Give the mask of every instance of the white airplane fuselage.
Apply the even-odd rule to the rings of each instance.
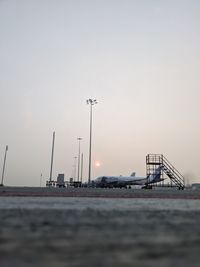
[[[156,169],[154,174],[153,174],[148,177],[144,177],[128,176],[103,176],[99,177],[94,180],[94,183],[96,187],[125,187],[133,185],[140,185],[142,186],[159,182],[163,180],[161,177],[161,171],[162,167],[161,166]]]

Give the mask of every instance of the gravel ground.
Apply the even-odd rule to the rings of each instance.
[[[40,203],[44,198],[23,198],[2,198],[0,202],[7,203],[0,206],[0,265],[1,267],[54,266],[58,267],[67,266],[80,267],[99,266],[114,266],[118,267],[125,266],[146,266],[150,267],[181,266],[186,266],[199,267],[200,257],[200,209],[194,207],[199,207],[199,200],[186,200],[187,202],[176,203],[177,200],[168,200],[168,202],[159,202],[159,206],[155,206],[156,200],[140,200],[136,203],[134,199],[128,200],[106,200],[95,199],[87,206],[87,200],[81,201],[81,199],[75,198],[70,199],[67,206],[58,203],[67,204],[66,198],[59,198],[57,206],[51,207],[52,199],[56,202],[56,198],[49,198],[40,208]],[[18,206],[13,207],[13,203],[19,202]],[[24,206],[19,203],[25,202]],[[9,207],[8,202],[11,203]]]

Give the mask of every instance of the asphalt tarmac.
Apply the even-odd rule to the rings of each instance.
[[[113,266],[120,267],[124,266],[157,267],[179,266],[184,267],[188,266],[199,267],[200,257],[200,200],[196,199],[152,198],[108,198],[100,197],[96,198],[64,197],[10,197],[1,196],[0,201],[0,267],[31,267],[35,266],[42,267],[74,267],[103,266],[108,267]]]
[[[149,189],[122,189],[114,188],[116,189],[90,188],[75,188],[71,187],[63,188],[57,188],[51,187],[53,188],[43,187],[9,187],[3,186],[5,187],[0,187],[0,197],[3,196],[38,196],[43,197],[41,196],[62,197],[89,197],[112,198],[163,198],[186,199],[200,199],[200,190],[187,189],[183,190],[179,190],[176,188],[156,188],[151,190]]]

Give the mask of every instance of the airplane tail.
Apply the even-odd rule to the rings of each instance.
[[[161,179],[161,172],[163,167],[161,164],[155,171],[153,174],[148,177],[148,183],[154,183],[162,181],[164,179]]]

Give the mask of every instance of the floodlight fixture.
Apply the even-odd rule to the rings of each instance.
[[[87,99],[86,102],[88,104],[93,105],[97,104],[97,100],[95,99]]]

